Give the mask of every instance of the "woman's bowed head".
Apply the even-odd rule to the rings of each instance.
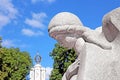
[[[79,18],[75,15],[71,13],[67,12],[60,12],[62,13],[58,13],[56,16],[55,15],[52,19],[49,24],[49,28],[48,29],[50,36],[57,40],[61,45],[68,48],[72,48],[76,49],[75,46],[77,41],[82,39],[78,39],[81,38],[86,42],[92,43],[99,46],[100,47],[104,49],[111,49],[111,46],[110,45],[102,43],[102,41],[99,41],[101,40],[97,37],[99,34],[99,32],[95,31],[92,30],[84,26],[83,25]],[[82,47],[80,44],[79,47],[80,49],[80,45]],[[78,48],[78,43],[77,46]],[[105,42],[107,43],[107,41]]]

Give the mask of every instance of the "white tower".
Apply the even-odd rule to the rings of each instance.
[[[30,80],[45,80],[45,72],[46,72],[45,68],[43,68],[40,64],[41,60],[41,56],[38,54],[35,56],[35,60],[36,64],[32,69],[31,67],[30,74]]]

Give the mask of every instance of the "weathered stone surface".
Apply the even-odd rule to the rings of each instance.
[[[104,16],[103,21],[103,31],[107,40],[111,42],[112,41],[116,38],[117,35],[120,30],[120,8],[118,8],[109,13]]]
[[[49,32],[50,36],[57,40],[60,44],[66,47],[70,48],[74,48],[77,53],[78,57],[74,63],[68,67],[68,69],[64,75],[62,79],[63,80],[120,80],[120,39],[120,8],[118,8],[110,12],[103,17],[103,27],[100,27],[95,30],[92,30],[82,25],[82,24],[78,17],[71,13],[65,12],[60,13],[55,16],[51,21],[49,25]]]

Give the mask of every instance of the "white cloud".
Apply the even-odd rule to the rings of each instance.
[[[32,14],[33,18],[34,19],[42,21],[43,19],[47,17],[46,13],[42,12],[40,13],[34,13]]]
[[[15,19],[18,14],[18,11],[14,6],[11,1],[12,0],[0,0],[0,28],[1,28],[6,25],[12,20]]]
[[[50,75],[53,68],[47,67],[46,68],[46,80],[49,80]]]
[[[4,47],[14,47],[15,46],[12,40],[3,40],[2,45]]]
[[[39,2],[43,2],[52,3],[56,1],[54,0],[31,0],[31,1],[33,4]]]
[[[37,28],[43,29],[45,26],[44,24],[45,18],[48,16],[44,13],[33,13],[32,15],[32,19],[30,19],[26,18],[25,23],[32,27]]]
[[[10,21],[9,17],[2,15],[0,15],[0,29],[4,26],[10,22]]]
[[[33,20],[27,19],[26,19],[25,23],[33,27],[38,28],[44,28],[44,24],[43,24],[37,20],[31,19]]]
[[[27,45],[23,43],[20,42],[22,41],[17,40],[13,40],[7,39],[2,41],[2,46],[5,47],[10,48],[11,47],[15,47],[24,48],[29,47],[27,43]],[[16,43],[17,43],[17,44],[16,45]]]
[[[32,30],[28,29],[22,29],[22,34],[30,37],[33,36],[39,36],[44,35],[43,32],[39,31],[36,32]]]

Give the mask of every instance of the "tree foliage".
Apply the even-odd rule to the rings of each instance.
[[[76,55],[74,50],[72,49],[68,49],[63,47],[58,44],[55,44],[55,48],[53,50],[50,54],[50,55],[53,59],[54,61],[53,68],[50,78],[50,80],[61,80],[61,79],[63,75],[66,71],[69,65],[74,62],[77,56]]]
[[[28,53],[26,52],[22,52],[17,48],[2,48],[1,46],[0,51],[0,80],[25,80],[25,78],[30,69],[31,65],[32,65],[32,61]]]

